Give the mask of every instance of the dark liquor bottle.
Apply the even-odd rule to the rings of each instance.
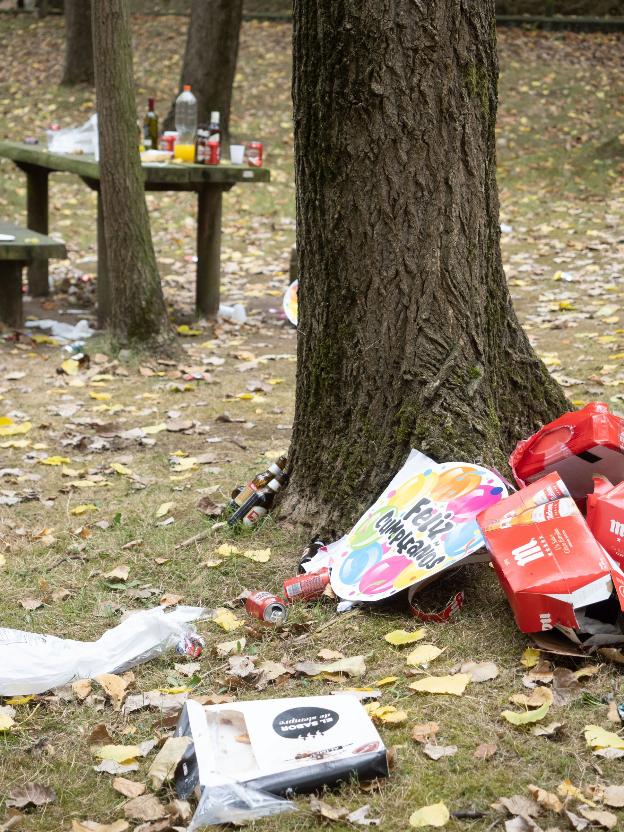
[[[158,149],[158,119],[155,110],[155,98],[148,98],[148,110],[144,118],[143,129],[143,143],[145,150]]]

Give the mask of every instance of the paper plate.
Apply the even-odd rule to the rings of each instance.
[[[289,321],[295,326],[297,326],[298,320],[298,280],[294,280],[289,286],[285,293],[283,301],[283,309]]]

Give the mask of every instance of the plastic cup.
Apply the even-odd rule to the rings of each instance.
[[[230,147],[230,153],[231,163],[238,165],[243,164],[244,160],[245,146],[238,144],[231,144]]]

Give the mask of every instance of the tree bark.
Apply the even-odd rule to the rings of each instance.
[[[110,327],[114,339],[122,345],[141,344],[167,351],[172,349],[174,336],[168,321],[150,230],[138,145],[139,140],[133,78],[131,41],[127,0],[93,0],[93,27],[100,155],[100,184],[107,255],[107,267],[112,297]]]
[[[66,30],[65,45],[65,59],[63,75],[61,83],[65,85],[87,84],[94,85],[93,51],[91,17],[91,0],[65,0],[65,26]]]
[[[565,396],[534,352],[514,313],[502,266],[495,166],[495,129],[498,72],[493,0],[475,3],[464,0],[294,0],[294,98],[299,276],[299,324],[297,393],[291,460],[292,478],[282,506],[289,517],[327,533],[344,532],[383,489],[414,446],[439,461],[466,460],[507,468],[507,456],[517,440],[568,408]]]
[[[208,123],[211,111],[220,111],[222,143],[229,148],[229,121],[232,90],[236,67],[242,14],[243,0],[192,0],[190,17],[180,85],[190,84],[198,102],[198,123]],[[165,129],[174,129],[175,97],[165,120]]]

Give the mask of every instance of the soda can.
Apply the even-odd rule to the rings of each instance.
[[[247,162],[249,166],[258,167],[262,166],[263,160],[263,145],[261,142],[254,141],[247,143],[246,152]]]
[[[205,155],[204,164],[217,165],[220,163],[220,141],[212,141],[208,140],[205,146]]]
[[[308,600],[318,599],[323,593],[330,580],[329,568],[324,568],[316,572],[298,575],[284,581],[284,593],[287,601]]]
[[[181,655],[186,655],[193,658],[197,658],[202,654],[205,643],[203,638],[197,634],[189,631],[183,634],[176,645],[175,652]]]
[[[288,614],[285,602],[280,598],[269,592],[263,591],[254,591],[246,598],[246,611],[260,620],[270,624],[282,624],[287,620]]]

